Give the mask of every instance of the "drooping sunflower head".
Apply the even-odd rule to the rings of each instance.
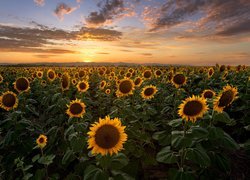
[[[47,142],[47,136],[46,136],[42,134],[36,139],[36,142],[39,148],[40,147],[42,149],[46,146]]]
[[[10,91],[6,91],[8,92],[4,92],[0,98],[0,107],[6,110],[7,111],[9,111],[16,108],[18,105],[18,99],[16,94]]]
[[[43,71],[37,71],[36,74],[37,78],[41,79],[43,76]]]
[[[1,74],[0,75],[0,84],[3,82],[3,78]]]
[[[137,77],[134,81],[134,83],[136,87],[140,87],[143,82],[143,79],[141,77]]]
[[[185,84],[186,84],[186,78],[184,74],[180,73],[179,73],[175,75],[174,75],[172,79],[172,82],[175,86],[177,88]]]
[[[181,116],[181,118],[187,121],[191,121],[194,122],[198,119],[196,118],[202,118],[205,113],[207,112],[208,108],[206,101],[207,100],[198,96],[194,96],[187,98],[180,104],[178,112],[179,116]]]
[[[82,118],[85,113],[85,107],[86,107],[84,103],[77,99],[72,101],[71,101],[69,105],[67,105],[68,109],[67,108],[66,112],[70,117],[80,117]]]
[[[56,74],[54,70],[50,69],[47,71],[47,77],[49,81],[54,81],[56,77]]]
[[[121,82],[117,85],[117,89],[116,93],[117,97],[120,97],[129,95],[133,94],[134,86],[134,82],[130,79],[126,78],[119,81]]]
[[[88,142],[88,149],[92,148],[92,153],[95,154],[100,154],[103,156],[108,154],[112,155],[113,154],[117,154],[121,149],[122,151],[123,147],[124,141],[125,143],[127,139],[127,135],[124,131],[125,127],[124,125],[123,127],[119,118],[110,119],[110,118],[111,117],[107,116],[103,119],[99,118],[99,122],[93,123],[91,128],[90,126],[90,130],[88,133],[89,137]]]
[[[204,90],[202,93],[202,97],[206,99],[209,98],[210,99],[214,97],[216,93],[212,90],[208,89]]]
[[[150,79],[152,77],[152,73],[151,70],[145,70],[143,73],[143,78],[148,79]]]
[[[142,89],[141,94],[142,98],[145,99],[152,99],[158,90],[157,90],[156,86],[151,85],[147,85],[149,86],[146,86]]]
[[[219,69],[220,72],[222,72],[226,70],[226,66],[225,65],[221,65]]]
[[[214,73],[214,69],[213,68],[209,68],[208,71],[208,77],[211,77]]]
[[[17,79],[14,83],[14,89],[19,92],[27,92],[30,88],[30,83],[28,79],[24,77],[21,77]]]
[[[214,101],[213,106],[214,104],[214,110],[221,113],[224,109],[226,107],[230,105],[237,97],[238,92],[237,88],[229,85],[228,85],[224,87],[223,86],[223,90]]]
[[[102,89],[104,89],[106,85],[106,81],[104,80],[103,79],[100,83],[100,84],[99,88]]]
[[[89,88],[89,83],[87,81],[83,80],[81,81],[77,84],[77,88],[79,92],[86,92]]]
[[[68,90],[70,86],[70,77],[68,73],[64,73],[62,76],[61,81],[61,87],[63,91]]]

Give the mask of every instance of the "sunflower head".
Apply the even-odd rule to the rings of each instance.
[[[152,77],[152,73],[151,70],[145,70],[143,73],[143,78],[148,79],[150,79]]]
[[[1,74],[0,75],[0,84],[3,82],[3,78]]]
[[[68,109],[67,108],[66,112],[70,117],[83,117],[83,116],[85,113],[85,107],[86,107],[84,103],[77,99],[72,101],[71,101],[69,105],[67,105]]]
[[[202,93],[202,97],[205,99],[209,98],[209,99],[214,97],[216,93],[212,90],[208,89],[204,90]]]
[[[107,84],[105,80],[102,80],[100,83],[99,89],[100,87],[100,89],[104,89],[106,85]]]
[[[220,72],[222,72],[226,70],[226,66],[225,65],[221,65],[219,69]]]
[[[86,92],[89,88],[89,83],[87,81],[83,80],[81,81],[77,84],[77,88],[79,92]]]
[[[46,81],[44,80],[42,80],[41,83],[42,86],[46,86]]]
[[[172,79],[172,82],[175,86],[177,88],[185,84],[186,84],[186,78],[184,74],[179,73],[175,75],[174,75]]]
[[[154,73],[156,77],[160,77],[162,75],[162,71],[159,69],[157,69]]]
[[[214,73],[214,69],[213,68],[209,68],[208,71],[208,77],[211,77]]]
[[[224,110],[224,108],[230,105],[237,97],[238,92],[237,88],[229,85],[228,85],[224,87],[223,86],[223,90],[214,101],[213,106],[214,104],[214,110],[220,113]]]
[[[71,80],[71,83],[74,85],[78,84],[77,83],[77,78],[76,80],[75,78]]]
[[[42,134],[36,139],[36,141],[37,145],[42,149],[46,146],[47,142],[47,136],[46,136]]]
[[[89,137],[88,142],[88,149],[92,148],[92,153],[95,154],[100,154],[103,156],[108,154],[112,155],[113,154],[117,154],[118,152],[119,151],[123,149],[123,145],[124,143],[127,139],[127,134],[124,132],[125,126],[122,126],[121,122],[119,118],[110,119],[110,118],[111,117],[107,116],[103,119],[99,118],[99,122],[93,123],[91,128],[90,126],[90,130],[88,133]]]
[[[110,94],[111,90],[110,89],[106,89],[105,92],[105,94]]]
[[[50,69],[47,71],[47,77],[49,81],[54,81],[56,77],[56,74],[54,70]]]
[[[156,93],[158,91],[156,87],[152,85],[147,85],[149,86],[146,86],[142,89],[141,94],[142,98],[145,99],[152,99]]]
[[[134,82],[130,79],[126,78],[119,81],[121,82],[117,85],[117,89],[116,93],[117,97],[127,96],[133,94],[134,86]]]
[[[7,111],[9,111],[16,108],[18,106],[18,102],[17,95],[14,93],[10,91],[6,91],[8,92],[4,92],[0,98],[0,107],[6,110]]]
[[[79,73],[79,77],[82,78],[86,75],[85,70],[80,70]]]
[[[61,87],[63,91],[68,90],[70,86],[70,77],[68,73],[64,73],[62,76],[61,81]]]
[[[30,83],[28,79],[24,77],[21,77],[17,79],[14,83],[14,89],[20,93],[21,92],[27,92],[30,88]]]
[[[37,78],[41,79],[43,76],[43,71],[37,71],[36,74]]]
[[[137,77],[134,81],[134,83],[136,87],[140,87],[143,82],[143,79],[141,77]]]
[[[206,101],[207,100],[198,96],[194,96],[187,98],[180,104],[178,112],[179,116],[181,116],[181,118],[187,121],[191,121],[194,122],[198,119],[196,118],[202,118],[205,113],[207,112],[208,108]]]

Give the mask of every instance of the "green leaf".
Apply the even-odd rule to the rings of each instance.
[[[36,160],[37,161],[40,157],[40,154],[35,155],[32,159],[33,164]]]
[[[208,135],[208,130],[204,128],[200,127],[191,127],[189,131],[191,131],[192,138],[193,137],[198,139],[202,138],[206,138]]]
[[[34,175],[30,173],[26,174],[23,178],[23,180],[28,180]]]
[[[200,148],[188,148],[187,151],[186,155],[186,159],[198,164],[203,167],[207,167],[209,166],[211,162],[209,157],[206,152],[203,148],[199,147]]]
[[[168,164],[176,163],[177,161],[177,157],[174,152],[170,149],[170,146],[168,146],[164,148],[159,152],[157,154],[156,159],[159,163],[160,162]]]
[[[24,167],[23,170],[24,171],[26,171],[33,167],[33,165],[28,165]]]
[[[209,140],[210,138],[213,142],[214,139],[218,139],[222,137],[224,133],[224,132],[221,128],[215,127],[208,127],[209,135],[208,134]]]
[[[53,159],[55,158],[55,155],[47,155],[43,156],[37,161],[41,164],[48,165],[52,163],[53,163]]]
[[[227,113],[223,111],[222,113],[214,113],[213,120],[216,122],[222,122],[228,124],[228,125],[233,124],[234,121],[233,121]]]
[[[239,146],[232,137],[228,134],[224,132],[224,133],[220,140],[221,140],[221,144],[223,148],[224,147],[228,149],[235,150],[239,149]]]
[[[169,179],[172,180],[195,180],[194,176],[190,173],[188,172],[186,172],[179,170],[171,168],[171,170],[170,168],[168,172],[169,176]]]
[[[110,168],[113,169],[120,169],[127,165],[129,161],[126,155],[122,153],[118,153],[117,155],[113,155],[111,159]]]
[[[170,121],[168,124],[169,125],[172,127],[177,127],[181,125],[183,121],[182,120],[180,117],[179,119],[175,119]]]
[[[153,134],[152,138],[158,141],[158,142],[161,146],[165,146],[170,145],[171,141],[171,134],[167,131],[159,131],[161,132],[157,132]]]
[[[176,148],[182,148],[191,146],[192,142],[192,139],[179,134],[173,134],[172,137],[171,141],[171,145]]]
[[[98,168],[93,165],[90,165],[85,169],[84,174],[84,180],[108,180],[108,175],[102,170]]]
[[[68,149],[64,155],[62,160],[62,164],[64,165],[72,161],[73,159],[74,161],[74,154],[72,150],[70,149]]]

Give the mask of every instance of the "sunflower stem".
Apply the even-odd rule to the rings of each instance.
[[[44,164],[45,171],[46,175],[46,180],[48,180],[49,179],[48,174],[48,166]],[[40,148],[42,157],[44,156],[43,150],[44,149]]]

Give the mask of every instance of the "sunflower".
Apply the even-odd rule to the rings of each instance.
[[[49,81],[54,81],[56,77],[55,71],[51,69],[50,68],[47,72],[47,77]],[[58,74],[59,76],[59,73]]]
[[[79,73],[79,77],[81,78],[85,76],[86,74],[84,70],[80,70]]]
[[[214,73],[214,69],[213,68],[209,68],[208,71],[208,77],[210,78]]]
[[[152,75],[152,74],[151,70],[145,70],[143,73],[143,77],[146,79],[150,79]]]
[[[68,90],[70,86],[70,78],[68,74],[69,73],[64,73],[62,76],[61,82],[61,86],[63,91]]]
[[[146,99],[150,99],[153,98],[157,91],[158,91],[156,87],[152,85],[147,85],[149,86],[146,86],[142,89],[141,94],[142,98]]]
[[[77,99],[72,101],[71,101],[69,105],[67,105],[68,109],[67,108],[66,112],[70,117],[80,117],[82,118],[85,113],[85,107],[86,107],[84,103]]]
[[[99,89],[100,87],[100,89],[104,89],[106,85],[107,84],[105,80],[102,80],[100,83]]]
[[[137,77],[134,81],[134,83],[136,87],[140,87],[143,82],[142,78],[141,77]]]
[[[99,122],[93,123],[91,128],[90,126],[90,130],[88,133],[89,137],[88,142],[88,149],[93,148],[92,151],[93,154],[99,154],[99,153],[103,156],[108,154],[112,155],[113,154],[117,154],[118,152],[119,151],[123,149],[123,145],[125,141],[126,142],[127,138],[127,134],[123,131],[126,127],[127,126],[122,126],[121,122],[119,118],[110,119],[110,118],[111,117],[107,116],[103,119],[99,118]]]
[[[21,77],[17,79],[14,83],[14,89],[20,93],[21,92],[27,92],[30,88],[30,83],[28,79],[24,77]]]
[[[154,73],[156,77],[160,77],[162,75],[162,71],[159,69],[157,69]]]
[[[127,72],[125,76],[127,78],[129,78],[133,75],[129,72]]]
[[[219,69],[220,72],[222,72],[226,70],[226,66],[225,65],[221,65]]]
[[[213,104],[214,106],[214,110],[221,113],[224,109],[226,107],[230,105],[237,97],[238,92],[237,88],[234,87],[229,85],[225,85],[227,86],[223,87],[223,92],[218,95],[216,99],[215,99]]]
[[[0,75],[0,84],[3,82],[3,78],[1,74]]]
[[[174,75],[172,79],[172,84],[174,84],[176,88],[180,87],[182,85],[186,84],[186,78],[184,74],[179,73],[175,75]]]
[[[106,94],[110,94],[111,90],[110,89],[106,89],[105,92]]]
[[[36,74],[36,75],[40,80],[43,76],[43,71],[37,71]]]
[[[74,86],[75,85],[77,84],[77,79],[72,79],[71,82]]]
[[[202,97],[206,99],[207,98],[213,98],[214,97],[216,93],[212,90],[208,89],[204,90],[202,93]]]
[[[46,81],[44,80],[42,80],[41,83],[42,86],[46,86]]]
[[[207,112],[208,108],[206,101],[207,100],[198,96],[194,96],[187,98],[180,104],[178,112],[179,116],[181,116],[181,118],[187,121],[191,121],[194,122],[199,118],[203,117],[203,115]]]
[[[37,145],[42,149],[46,146],[47,142],[47,136],[46,136],[42,134],[36,139],[36,141]]]
[[[0,98],[0,107],[6,110],[7,111],[9,111],[16,108],[18,106],[18,102],[17,95],[14,93],[10,91],[6,91],[8,92],[3,93],[1,97]]]
[[[79,92],[86,92],[89,88],[89,83],[87,81],[83,80],[81,81],[77,84],[77,88]]]
[[[120,97],[129,95],[133,94],[134,86],[134,82],[130,79],[126,78],[119,81],[121,82],[117,85],[117,89],[116,93],[117,97]]]

